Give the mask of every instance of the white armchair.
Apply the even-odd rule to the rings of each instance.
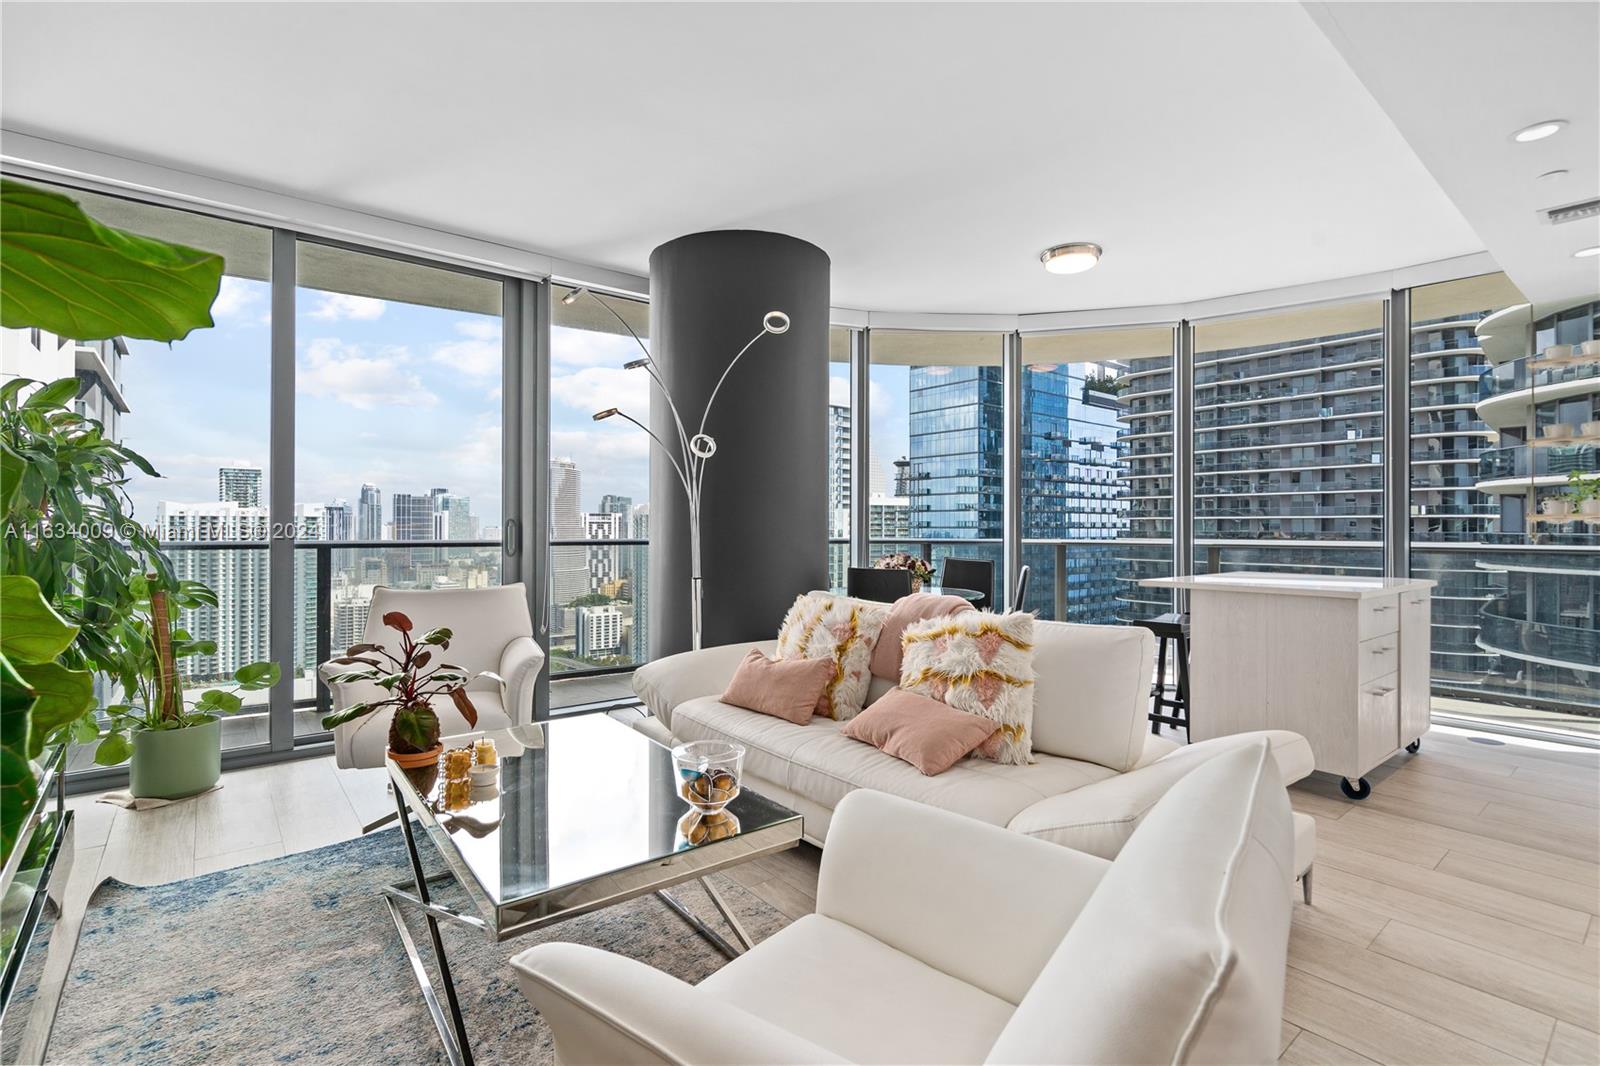
[[[391,611],[404,612],[420,630],[446,625],[455,632],[448,651],[441,658],[472,673],[491,672],[503,679],[481,678],[468,685],[468,692],[479,715],[478,729],[500,729],[531,722],[536,681],[546,655],[535,641],[524,585],[516,583],[484,589],[404,590],[381,587],[375,589],[362,641],[394,646],[397,634],[383,625],[382,616]],[[382,711],[336,727],[334,731],[336,765],[341,768],[382,767],[392,711]],[[329,684],[335,712],[383,693],[368,682]],[[466,732],[470,727],[448,699],[433,701],[444,735]],[[323,681],[347,668],[325,663],[318,668]]]
[[[1098,1063],[1273,1062],[1278,1050],[1291,905],[1289,895],[1293,838],[1288,800],[1264,741],[1207,760],[1171,788],[1112,862],[868,789],[851,792],[838,806],[821,865],[816,909],[695,986],[600,950],[562,942],[535,946],[511,960],[523,990],[552,1027],[558,1058],[567,1066],[595,1063],[1046,1062]]]

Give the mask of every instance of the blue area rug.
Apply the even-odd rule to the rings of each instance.
[[[49,1062],[68,1063],[210,1064],[291,1062],[428,1064],[445,1062],[440,1043],[378,888],[410,877],[399,830],[388,830],[321,849],[160,886],[140,888],[108,880],[91,898],[49,1051]],[[645,896],[498,945],[458,922],[441,925],[476,1058],[481,1063],[541,1064],[555,1060],[549,1030],[520,992],[507,960],[536,942],[573,941],[622,953],[693,983],[722,966],[725,958],[654,896]],[[786,917],[724,875],[716,883],[754,938],[764,938],[787,924]],[[674,889],[681,901],[715,928],[725,928],[697,884]],[[414,918],[411,930],[425,959],[432,963],[425,923]],[[461,890],[441,885],[434,892],[441,903],[465,908]],[[443,866],[425,841],[419,841],[430,874]]]

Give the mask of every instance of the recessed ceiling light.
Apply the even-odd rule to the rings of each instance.
[[[1050,247],[1040,254],[1040,261],[1048,272],[1059,274],[1073,274],[1086,271],[1094,267],[1098,262],[1103,250],[1098,244],[1087,242],[1074,242]]]
[[[1513,133],[1512,138],[1515,142],[1524,143],[1537,141],[1550,137],[1567,125],[1566,120],[1556,119],[1551,119],[1532,124]]]
[[[1600,256],[1600,246],[1592,246],[1580,250],[1574,253],[1574,257],[1582,258]]]

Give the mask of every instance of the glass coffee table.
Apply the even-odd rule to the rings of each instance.
[[[412,882],[385,887],[383,895],[450,1061],[465,1066],[473,1061],[470,1045],[439,930],[441,918],[465,924],[500,942],[649,892],[731,958],[752,945],[747,934],[706,875],[748,860],[798,846],[802,832],[802,816],[744,788],[719,816],[699,817],[680,796],[670,750],[604,715],[586,716],[446,739],[446,748],[460,746],[481,735],[495,739],[500,757],[497,783],[451,795],[437,766],[411,771],[386,760],[413,875]],[[737,947],[666,892],[668,887],[697,878],[738,942]],[[444,1004],[405,922],[404,908],[420,912],[428,926]],[[457,910],[434,900],[429,885],[453,880],[467,895],[471,907]],[[425,874],[416,833],[410,815],[444,861],[445,873]]]

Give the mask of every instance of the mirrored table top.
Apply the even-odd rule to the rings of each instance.
[[[499,752],[497,780],[485,786],[450,790],[438,765],[411,771],[386,763],[397,790],[496,935],[503,938],[548,921],[615,902],[797,844],[803,827],[800,815],[744,787],[720,816],[698,816],[679,794],[671,751],[602,713],[444,739],[446,751],[488,735]]]

